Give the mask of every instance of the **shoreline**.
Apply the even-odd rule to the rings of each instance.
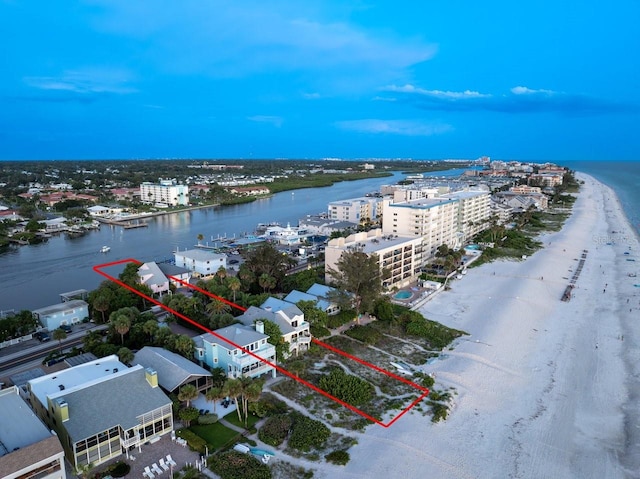
[[[635,445],[640,443],[638,428],[640,384],[640,331],[634,331],[634,320],[640,310],[640,289],[632,285],[640,281],[626,275],[640,263],[625,260],[640,251],[638,240],[612,189],[588,175],[577,173],[585,182],[562,230],[539,236],[545,247],[523,261],[497,261],[474,268],[447,293],[438,295],[419,309],[425,317],[471,334],[455,342],[452,349],[443,352],[449,357],[426,366],[422,370],[436,374],[436,389],[455,388],[454,405],[447,421],[435,424],[417,412],[408,413],[390,428],[368,427],[365,434],[356,434],[359,444],[349,451],[352,459],[341,471],[340,477],[398,477],[514,478],[639,477],[640,456]],[[588,254],[570,302],[560,301],[585,249]],[[331,477],[331,470],[320,466],[320,477]]]

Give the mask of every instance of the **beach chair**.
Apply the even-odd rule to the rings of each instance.
[[[150,469],[150,467],[149,466],[145,466],[144,471],[144,475],[150,479],[154,479],[155,477],[155,476]]]
[[[161,470],[157,464],[158,463],[153,463],[151,467],[152,471],[157,474],[160,475],[163,473],[162,468]]]
[[[169,469],[169,467],[165,462],[164,458],[162,458],[159,460],[159,464],[161,468],[165,471],[168,471]]]
[[[170,454],[169,453],[166,457],[166,463],[170,465],[171,466],[177,466],[176,462],[173,460]]]

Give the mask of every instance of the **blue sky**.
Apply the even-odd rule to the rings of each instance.
[[[40,1],[0,0],[0,159],[203,158],[316,158],[331,157],[474,158],[485,155],[502,159],[541,160],[640,160],[640,54],[640,0],[620,0],[611,5],[601,1],[474,2],[305,0],[134,0]]]

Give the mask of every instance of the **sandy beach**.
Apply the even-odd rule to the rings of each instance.
[[[586,182],[563,231],[540,237],[546,246],[525,261],[502,261],[471,269],[464,279],[453,283],[451,290],[439,295],[420,309],[425,316],[471,334],[446,353],[448,357],[423,369],[436,374],[436,388],[455,387],[455,406],[447,421],[435,424],[417,412],[406,415],[388,429],[370,425],[364,434],[357,434],[358,444],[350,450],[351,460],[346,467],[320,466],[315,477],[458,478],[640,478],[640,406],[637,401],[640,373],[640,335],[634,323],[640,316],[640,279],[628,275],[640,272],[639,244],[612,190],[584,174],[578,177]],[[569,303],[560,300],[585,249],[588,254]]]

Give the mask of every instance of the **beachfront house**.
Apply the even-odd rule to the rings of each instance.
[[[48,429],[30,408],[21,396],[17,385],[0,391],[0,458],[0,476],[4,479],[66,479],[66,475],[64,459],[64,451],[57,435]]]
[[[191,272],[194,277],[212,277],[221,268],[227,268],[226,255],[216,253],[210,250],[204,249],[190,249],[192,250],[178,251],[174,252],[175,265]]]
[[[98,465],[136,448],[140,451],[145,443],[154,442],[162,436],[173,431],[172,402],[158,386],[158,377],[156,371],[137,365],[129,368],[119,361],[116,354],[83,363],[74,367],[30,380],[27,384],[27,390],[32,408],[51,430],[55,431],[63,446],[66,459],[75,467],[91,464]]]
[[[89,316],[88,305],[85,301],[79,300],[72,300],[38,309],[32,311],[33,316],[41,323],[43,327],[50,331],[52,331],[64,325],[71,325],[79,323]]]
[[[308,350],[311,342],[310,325],[305,319],[302,311],[294,304],[270,296],[260,307],[251,306],[240,316],[236,318],[245,325],[249,326],[260,323],[264,321],[270,321],[279,326],[282,336],[284,342],[288,343],[289,347],[288,354],[296,355],[301,352]]]
[[[255,325],[255,329],[241,324],[236,324],[213,331],[215,334],[207,333],[193,338],[196,345],[194,355],[196,360],[212,368],[222,368],[229,378],[248,377],[257,377],[270,372],[274,378],[277,372],[274,367],[264,362],[268,360],[272,364],[276,364],[276,354],[275,347],[267,341],[269,336],[264,333],[264,323],[258,321]]]

